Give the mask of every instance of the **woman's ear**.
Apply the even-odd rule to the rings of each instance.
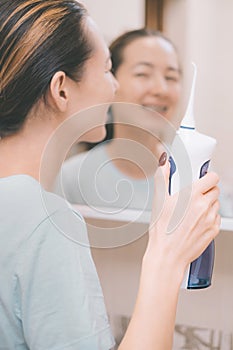
[[[57,109],[61,112],[65,112],[67,108],[68,104],[68,93],[67,78],[66,74],[62,71],[59,71],[54,74],[50,83],[50,103]]]

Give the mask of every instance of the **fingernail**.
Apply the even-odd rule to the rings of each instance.
[[[163,152],[159,160],[159,166],[163,166],[166,162],[167,158],[167,153],[165,152]]]

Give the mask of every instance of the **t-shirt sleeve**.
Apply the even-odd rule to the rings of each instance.
[[[20,251],[17,267],[16,277],[17,281],[16,288],[16,299],[15,312],[23,328],[26,342],[30,350],[74,350],[106,350],[112,348],[114,341],[111,333],[105,308],[103,295],[91,254],[88,242],[85,223],[76,213],[68,209],[63,211],[59,211],[43,221],[32,233]]]

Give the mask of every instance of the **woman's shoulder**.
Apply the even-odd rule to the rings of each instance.
[[[47,220],[50,220],[50,223],[54,224],[57,219],[57,222],[60,215],[63,222],[68,222],[72,225],[75,225],[74,221],[79,224],[84,225],[83,217],[79,213],[74,211],[69,202],[68,202],[63,198],[51,192],[45,190],[37,180],[27,175],[18,175],[5,178],[0,180],[0,204],[2,209],[0,214],[2,223],[5,223],[6,227],[11,227],[12,213],[14,217],[14,227],[21,231],[29,234],[38,228],[41,224]],[[61,218],[58,224],[61,225]]]

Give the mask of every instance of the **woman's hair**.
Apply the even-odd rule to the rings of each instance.
[[[123,63],[124,57],[124,52],[125,48],[135,40],[138,39],[145,37],[158,37],[163,39],[170,43],[171,45],[174,49],[176,52],[176,49],[174,45],[170,39],[169,39],[159,31],[154,30],[146,28],[143,28],[139,29],[126,32],[117,38],[111,43],[109,48],[110,50],[112,62],[112,74],[116,74],[117,70],[122,63]]]
[[[92,49],[87,37],[87,33],[85,29],[85,20],[87,13],[84,7],[75,0],[1,0],[0,5],[0,138],[16,133],[22,126],[29,112],[36,102],[43,98],[46,104],[46,95],[53,75],[58,71],[62,71],[70,78],[78,82],[82,76],[85,62],[92,55]]]

